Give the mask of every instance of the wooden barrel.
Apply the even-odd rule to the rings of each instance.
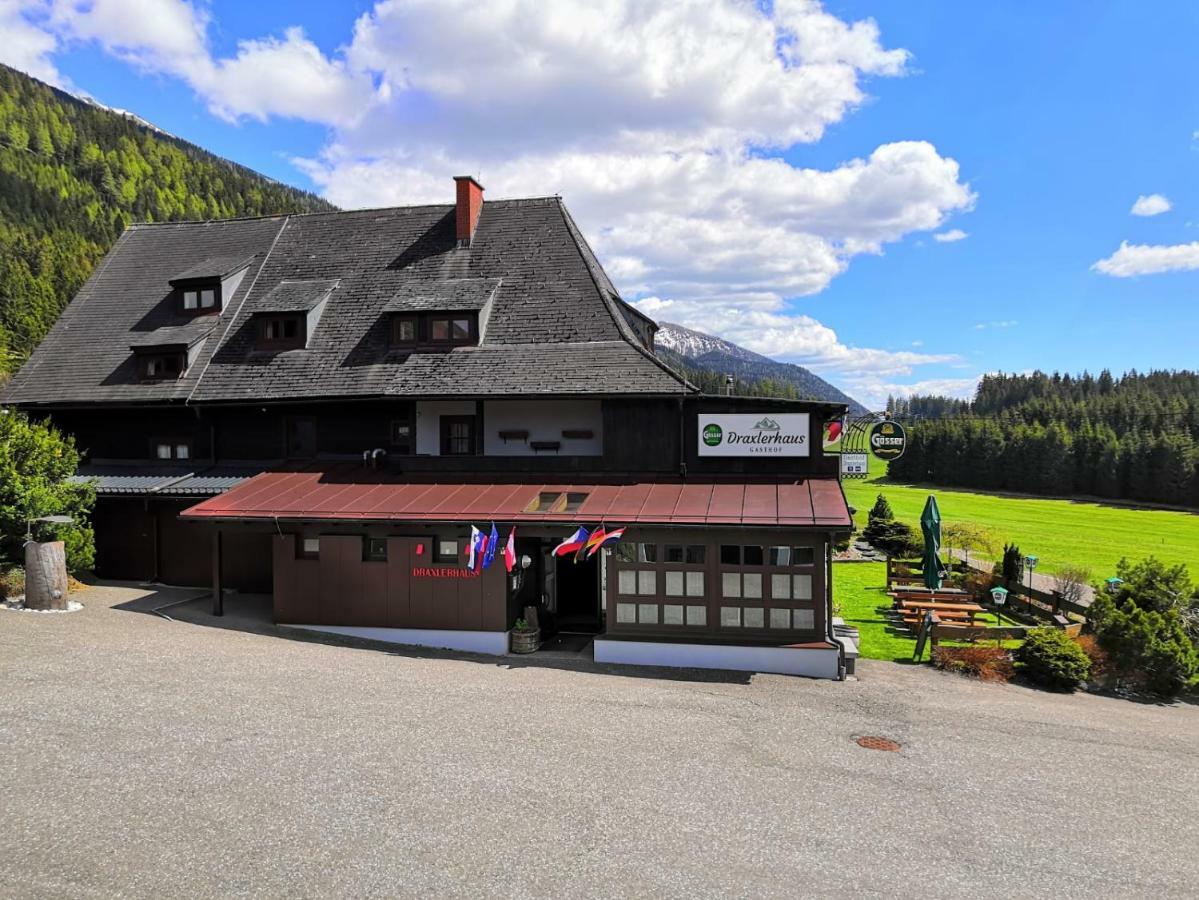
[[[537,630],[529,632],[519,632],[513,631],[511,634],[511,651],[516,654],[527,654],[535,652],[539,647],[539,642],[540,632]]]

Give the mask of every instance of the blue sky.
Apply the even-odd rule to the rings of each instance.
[[[576,8],[535,0],[502,0],[482,10],[463,0],[330,3],[203,3],[184,0],[0,0],[1,60],[145,118],[214,152],[348,206],[450,201],[454,173],[477,173],[493,196],[562,193],[625,294],[653,316],[718,333],[769,355],[807,365],[869,403],[916,389],[968,394],[981,373],[998,370],[1194,367],[1199,329],[1199,92],[1194,49],[1199,32],[1199,4],[1122,2],[965,4],[940,0],[783,0],[755,8],[729,0],[680,0],[653,14],[619,0]]]

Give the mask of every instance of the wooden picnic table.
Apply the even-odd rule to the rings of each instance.
[[[898,584],[892,586],[890,590],[895,593],[918,593],[929,592],[946,594],[963,595],[967,594],[966,590],[954,587],[944,587],[936,589],[930,589],[921,582],[918,584],[912,584],[908,585]]]
[[[904,609],[943,611],[950,611],[980,613],[985,611],[983,607],[976,603],[956,603],[950,602],[905,600],[901,602]]]

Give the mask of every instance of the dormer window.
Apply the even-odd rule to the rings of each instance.
[[[218,309],[220,305],[220,285],[188,287],[181,289],[183,310],[185,313],[206,312]]]
[[[392,326],[392,344],[397,347],[412,346],[418,343],[419,325],[419,320],[417,316],[398,315],[393,317]]]
[[[177,296],[177,308],[182,315],[195,316],[221,312],[224,296],[234,296],[253,258],[234,255],[206,259],[177,274],[169,282]]]
[[[429,320],[429,327],[430,341],[436,343],[467,344],[474,343],[474,316],[456,315],[451,317],[432,316]]]
[[[403,350],[426,349],[444,349],[478,344],[478,320],[475,312],[444,312],[419,314],[401,313],[393,314],[391,324],[391,343],[394,348]]]
[[[259,349],[274,351],[303,348],[305,344],[305,325],[304,316],[297,314],[275,314],[257,316],[257,341]]]
[[[140,376],[145,379],[158,380],[178,379],[186,369],[186,355],[182,353],[170,352],[172,353],[147,353],[139,354],[138,359]]]

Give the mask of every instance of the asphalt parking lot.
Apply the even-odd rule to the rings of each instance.
[[[607,670],[589,663],[527,664],[324,644],[161,619],[144,610],[188,594],[102,586],[83,595],[84,611],[59,616],[0,611],[0,890],[4,897],[323,896],[886,896],[969,897],[1194,896],[1199,879],[1199,710],[985,685],[919,668],[863,661],[859,681],[842,684],[769,676]],[[903,745],[896,753],[860,749],[851,739],[862,734],[888,736]]]

